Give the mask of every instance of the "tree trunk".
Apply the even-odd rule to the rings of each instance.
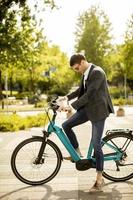
[[[2,90],[2,71],[0,69],[0,99],[3,99]]]
[[[10,80],[10,84],[9,82],[10,86],[9,85],[10,88],[10,96],[12,96],[13,86],[13,82],[12,73],[11,76],[9,80]]]

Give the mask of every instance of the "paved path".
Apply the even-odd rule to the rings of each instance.
[[[120,183],[116,183],[106,180],[105,179],[106,186],[105,184],[104,192],[99,194],[89,194],[89,189],[95,181],[95,169],[91,169],[87,171],[81,172],[76,170],[74,164],[68,161],[63,161],[61,169],[56,177],[50,182],[45,185],[33,187],[22,183],[18,180],[16,178],[13,174],[10,167],[10,160],[11,154],[15,146],[21,141],[25,138],[27,138],[34,134],[37,135],[41,134],[41,128],[35,128],[28,131],[21,131],[17,133],[0,133],[0,200],[107,200],[133,200],[133,179],[129,181]],[[111,115],[106,122],[105,131],[109,129],[122,128],[129,128],[133,129],[133,109],[131,106],[130,110],[128,107],[125,117],[116,117],[115,115]],[[88,146],[88,142],[90,138],[91,125],[89,122],[75,128],[80,144],[83,154],[86,155],[86,150]],[[53,134],[51,138],[60,148],[64,156],[68,155],[62,144],[60,142]],[[60,125],[65,118],[65,114],[58,117],[58,124]]]

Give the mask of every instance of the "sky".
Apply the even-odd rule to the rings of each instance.
[[[126,25],[127,21],[131,18],[131,14],[133,14],[133,0],[55,0],[56,4],[61,8],[59,10],[55,10],[51,12],[49,10],[42,13],[40,17],[43,19],[45,19],[44,24],[45,36],[46,34],[47,39],[51,44],[55,44],[59,46],[61,50],[65,52],[69,55],[70,55],[75,52],[74,51],[75,37],[74,35],[76,22],[79,15],[80,14],[84,11],[85,11],[93,5],[98,5],[105,13],[109,18],[109,19],[112,24],[112,33],[114,37],[114,43],[118,44],[122,42],[124,37],[124,33],[126,29]]]

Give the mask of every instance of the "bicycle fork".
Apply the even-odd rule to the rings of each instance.
[[[43,134],[44,134],[42,144],[41,142],[41,146],[39,150],[38,155],[34,162],[32,163],[38,165],[39,164],[43,164],[44,162],[44,152],[46,145],[48,136],[46,131],[44,129]],[[38,137],[41,138],[39,136],[32,136],[34,137]]]

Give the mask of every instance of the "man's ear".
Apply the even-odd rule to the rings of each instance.
[[[79,64],[84,65],[85,64],[85,60],[81,60],[81,63]]]

